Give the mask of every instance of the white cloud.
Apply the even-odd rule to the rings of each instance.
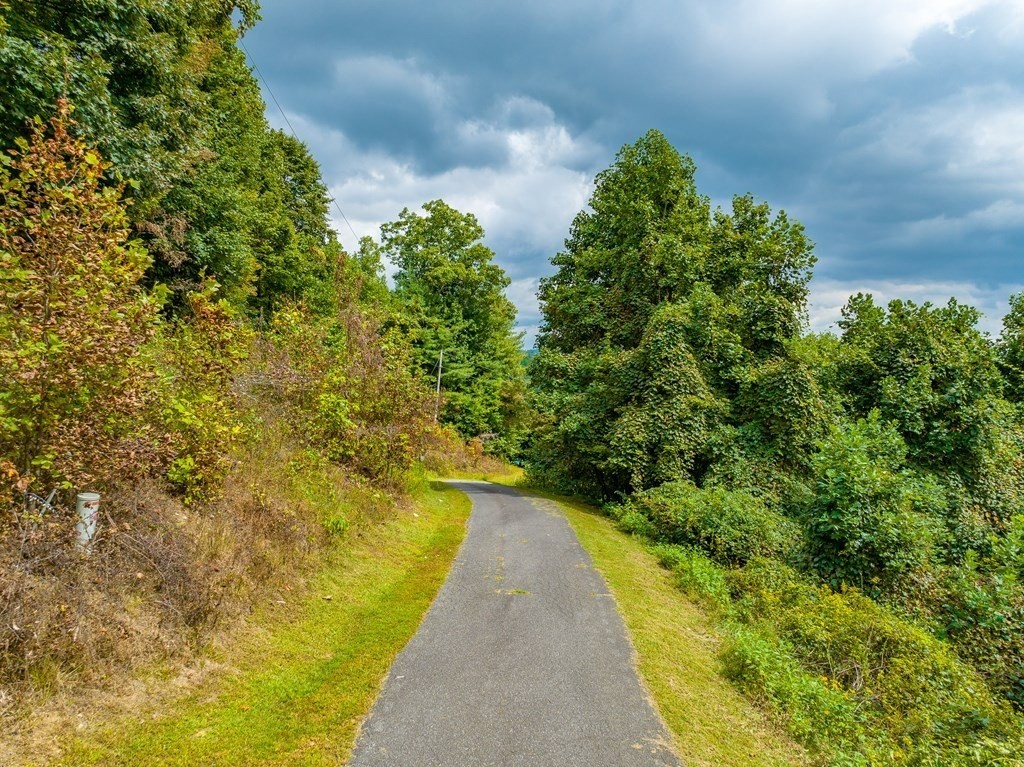
[[[357,93],[371,96],[378,99],[401,98],[413,97],[439,110],[450,100],[451,79],[425,70],[415,58],[399,58],[383,55],[367,56],[346,56],[333,60],[333,84],[340,93],[350,94]]]
[[[816,332],[837,331],[836,322],[841,318],[841,310],[851,296],[860,293],[871,293],[878,304],[884,305],[894,299],[905,299],[920,304],[928,301],[935,305],[945,305],[951,297],[982,312],[979,328],[995,337],[1000,334],[1003,318],[1009,311],[1008,300],[1011,295],[1024,291],[1024,283],[1009,283],[988,287],[966,282],[876,280],[848,281],[829,279],[814,279],[811,284],[809,307],[810,329]]]
[[[888,167],[905,171],[928,171],[941,180],[979,185],[1024,193],[1024,144],[1020,141],[1024,132],[1024,91],[1006,84],[997,83],[983,87],[966,87],[949,96],[915,109],[896,106],[845,131],[843,141],[854,148],[847,157],[851,164],[870,163],[877,167]]]
[[[1024,200],[1017,201],[1003,199],[991,203],[960,216],[944,214],[935,217],[910,222],[900,227],[887,242],[899,246],[914,246],[932,243],[940,243],[962,238],[968,235],[979,232],[997,232],[1020,228],[1024,229]]]
[[[701,79],[718,94],[723,88],[740,92],[768,88],[780,104],[793,106],[808,119],[821,119],[832,113],[832,90],[839,84],[854,83],[914,60],[913,46],[926,33],[939,29],[949,34],[963,34],[961,27],[977,12],[992,6],[1017,7],[1020,0],[793,0],[766,3],[762,0],[703,0],[682,9],[672,0],[637,5],[629,23],[634,41],[647,38],[675,53],[679,70],[698,70],[706,74]]]
[[[833,274],[848,274],[855,259],[864,281],[815,280],[811,324],[820,330],[834,321],[850,293],[868,289],[884,301],[896,296],[944,303],[951,294],[986,311],[986,328],[997,330],[1015,276],[950,261],[951,243],[970,242],[997,254],[999,264],[1024,228],[1024,87],[1017,79],[1024,29],[1024,0],[645,0],[629,4],[618,0],[523,0],[477,16],[471,3],[454,3],[412,15],[416,28],[404,28],[395,11],[366,11],[366,18],[396,16],[361,37],[350,27],[322,45],[322,58],[333,62],[310,78],[328,81],[302,90],[310,118],[289,111],[291,121],[323,166],[331,189],[358,235],[374,235],[401,210],[438,197],[479,217],[490,245],[515,282],[510,290],[525,327],[537,319],[536,282],[590,195],[593,171],[610,163],[616,145],[655,125],[700,161],[700,184],[716,201],[749,189],[800,216],[823,252],[845,261],[831,265]],[[499,27],[515,32],[490,46],[450,44],[460,35],[494,35]],[[886,274],[909,275],[903,280],[873,280],[867,275],[884,262]],[[346,247],[355,245],[345,223],[338,223]],[[975,64],[952,72],[953,56]],[[938,282],[927,275],[955,275],[960,281]],[[444,36],[419,26],[444,23]],[[292,4],[277,0],[283,14],[293,15]],[[984,289],[970,280],[1008,284]]]
[[[376,234],[380,224],[394,219],[403,208],[416,209],[428,200],[441,198],[457,209],[477,215],[487,234],[487,241],[502,260],[503,255],[516,255],[542,251],[550,256],[557,250],[574,216],[586,203],[591,188],[590,175],[557,165],[532,165],[476,168],[460,167],[433,175],[422,175],[409,166],[392,160],[366,157],[367,161],[377,159],[361,171],[331,186],[332,193],[342,204],[359,236]],[[506,259],[504,266],[508,269],[511,265]]]
[[[829,0],[786,0],[770,3],[759,0],[740,0],[722,8],[717,2],[703,18],[709,47],[741,54],[736,60],[738,66],[750,72],[788,70],[798,66],[827,62],[841,66],[840,75],[864,77],[911,58],[912,45],[924,33],[939,27],[953,34],[960,20],[987,6],[998,4],[992,0]]]
[[[331,182],[329,191],[342,208],[357,237],[378,236],[380,225],[395,219],[403,208],[418,209],[425,201],[441,198],[459,210],[475,214],[486,231],[486,242],[496,253],[496,258],[514,280],[507,293],[518,309],[520,328],[527,331],[526,345],[532,344],[540,314],[536,296],[539,274],[547,268],[547,259],[559,250],[574,216],[585,207],[592,190],[592,174],[575,169],[575,165],[594,154],[597,148],[584,138],[574,137],[565,126],[554,123],[553,113],[537,101],[518,99],[503,104],[492,121],[465,121],[455,128],[462,141],[484,141],[501,149],[505,160],[494,166],[476,167],[459,166],[430,175],[382,152],[360,149],[341,132],[302,115],[290,114],[289,119],[324,167]],[[333,223],[346,248],[355,248],[355,239],[345,223],[332,210]],[[509,127],[502,122],[515,122],[521,127]]]

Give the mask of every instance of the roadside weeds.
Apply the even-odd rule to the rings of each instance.
[[[248,622],[248,630],[207,659],[221,668],[177,700],[148,706],[129,719],[122,717],[85,727],[69,737],[63,756],[55,762],[24,762],[31,766],[47,763],[72,767],[99,764],[114,767],[145,764],[160,767],[259,765],[336,765],[346,760],[354,744],[360,722],[373,703],[389,665],[415,631],[444,580],[464,534],[471,504],[465,495],[438,482],[421,481],[413,490],[414,505],[399,507],[391,519],[348,532],[304,594],[291,596],[292,604],[270,605],[257,611]]]

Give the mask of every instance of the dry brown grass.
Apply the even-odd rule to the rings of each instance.
[[[484,444],[478,439],[471,440],[467,443],[463,442],[451,428],[438,428],[431,436],[427,443],[423,457],[423,466],[430,473],[439,477],[484,478],[509,475],[510,471],[514,473],[518,471],[504,462],[485,453]]]

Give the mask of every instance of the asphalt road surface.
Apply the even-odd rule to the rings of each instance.
[[[508,488],[481,482],[455,482],[473,501],[467,536],[448,577],[419,630],[391,667],[382,693],[362,727],[351,763],[352,767],[631,767],[680,766],[672,752],[668,734],[638,681],[628,636],[607,588],[560,511],[550,502],[526,498]]]

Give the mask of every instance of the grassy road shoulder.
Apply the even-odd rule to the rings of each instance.
[[[557,502],[612,592],[636,649],[639,672],[674,736],[680,756],[690,767],[777,767],[808,763],[804,749],[774,727],[721,675],[718,653],[722,641],[706,616],[675,587],[670,573],[661,567],[644,543],[619,531],[612,522],[587,505],[531,488],[521,491]]]
[[[370,708],[389,665],[415,631],[443,581],[465,533],[471,503],[463,493],[433,481],[416,490],[416,506],[400,512],[391,520],[351,534],[313,583],[311,591],[284,621],[271,611],[253,618],[254,630],[218,660],[234,670],[180,702],[170,714],[147,722],[117,722],[74,739],[59,765],[231,766],[236,765],[336,765],[344,762],[352,749],[360,720]]]

